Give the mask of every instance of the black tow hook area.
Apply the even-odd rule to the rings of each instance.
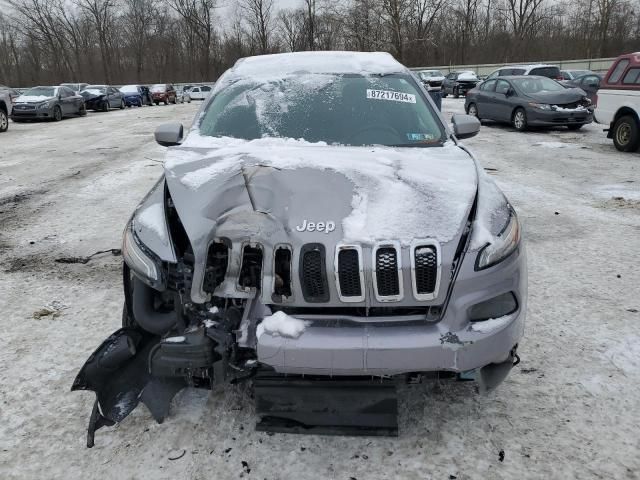
[[[177,392],[186,387],[194,374],[206,374],[211,368],[213,360],[215,343],[200,329],[179,337],[180,341],[176,343],[176,337],[162,341],[158,336],[139,330],[134,327],[126,327],[116,331],[103,342],[89,358],[79,372],[70,390],[90,390],[96,392],[96,397],[89,423],[87,435],[87,448],[94,447],[95,431],[104,426],[111,426],[127,417],[141,401],[145,404],[157,422],[161,424],[168,414],[170,402]]]

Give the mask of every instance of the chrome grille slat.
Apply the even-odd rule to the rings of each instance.
[[[439,288],[441,271],[441,255],[439,243],[434,240],[428,239],[424,240],[417,240],[412,243],[410,248],[412,288],[414,297],[418,300],[431,300],[437,297]]]
[[[380,242],[373,247],[373,280],[376,299],[383,302],[392,301],[400,301],[403,297],[402,263],[400,243],[396,242]]]
[[[362,249],[359,245],[338,245],[336,248],[336,254],[334,264],[335,269],[336,287],[341,301],[346,302],[359,302],[363,301],[365,297]]]

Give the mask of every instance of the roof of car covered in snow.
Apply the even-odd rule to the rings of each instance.
[[[255,56],[239,59],[233,67],[228,72],[229,76],[237,77],[272,76],[281,76],[300,72],[326,74],[388,74],[405,72],[407,69],[387,52],[359,52],[337,51],[320,51],[316,52],[298,52]]]

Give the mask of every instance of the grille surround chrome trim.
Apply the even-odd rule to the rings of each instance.
[[[381,241],[375,243],[372,249],[372,263],[371,267],[373,282],[374,294],[377,301],[382,302],[400,302],[404,297],[404,293],[402,261],[402,249],[399,241]],[[377,271],[377,260],[376,256],[377,252],[381,248],[393,248],[396,252],[396,261],[398,280],[398,295],[380,295],[378,290]]]
[[[364,264],[362,246],[355,244],[348,244],[340,243],[336,245],[334,257],[334,275],[336,287],[340,301],[347,303],[363,302],[365,299],[366,285],[364,279]],[[358,253],[359,271],[359,276],[361,292],[361,296],[343,296],[340,283],[339,272],[339,253],[344,250],[354,250]]]
[[[437,299],[441,280],[441,248],[439,242],[434,239],[420,239],[418,240],[413,240],[410,245],[410,258],[411,268],[412,290],[414,298],[421,301]],[[436,252],[436,280],[434,290],[432,293],[422,294],[418,293],[415,266],[416,268],[415,257],[415,249],[422,246],[429,247],[434,247]]]

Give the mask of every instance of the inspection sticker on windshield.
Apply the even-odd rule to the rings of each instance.
[[[406,93],[400,92],[381,90],[367,89],[366,92],[366,99],[377,99],[393,101],[409,103],[416,104],[416,99],[415,95]]]

